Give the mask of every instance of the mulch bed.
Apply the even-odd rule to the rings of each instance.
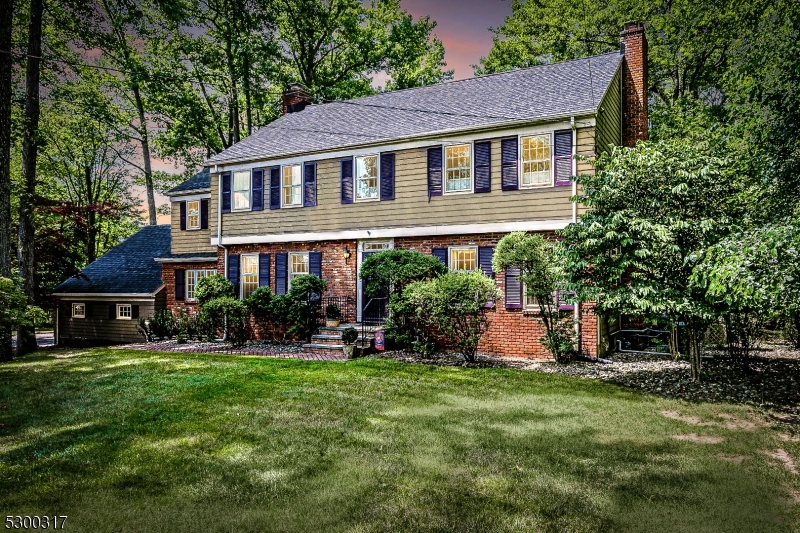
[[[253,340],[240,347],[234,347],[228,343],[205,342],[193,341],[179,344],[174,340],[169,340],[116,346],[114,348],[187,353],[206,353],[240,355],[249,355],[310,360],[330,360],[335,361],[346,360],[344,354],[339,355],[310,353],[304,353],[301,343],[288,343],[284,344],[267,341]]]

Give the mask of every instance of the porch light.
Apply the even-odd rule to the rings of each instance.
[[[343,256],[346,261],[350,258],[351,254],[350,250],[349,252],[349,247],[346,246],[346,247],[343,253]]]

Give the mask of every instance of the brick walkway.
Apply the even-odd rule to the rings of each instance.
[[[226,344],[211,346],[204,344],[199,346],[190,344],[177,345],[173,343],[144,343],[115,346],[115,348],[122,349],[188,353],[228,354],[233,355],[248,355],[279,358],[299,359],[304,360],[335,361],[345,361],[348,359],[342,354],[335,354],[284,352],[269,350],[264,350],[243,348],[239,349]]]

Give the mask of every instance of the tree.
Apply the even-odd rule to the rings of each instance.
[[[412,250],[393,249],[379,252],[368,256],[361,265],[360,278],[367,282],[366,289],[367,296],[373,296],[390,289],[390,295],[399,295],[408,284],[417,281],[431,280],[447,272],[447,268],[438,258]]]
[[[542,235],[523,232],[512,232],[502,238],[497,244],[492,264],[494,272],[504,272],[510,268],[516,268],[520,270],[519,279],[524,285],[526,294],[534,298],[539,310],[537,317],[545,327],[545,335],[540,340],[557,362],[567,362],[571,354],[575,352],[576,338],[573,320],[559,310],[559,294],[564,288],[564,273],[553,243],[546,240]]]
[[[480,339],[490,326],[487,303],[498,299],[502,296],[494,281],[482,272],[449,272],[431,281],[415,282],[407,286],[404,292],[406,297],[418,310],[418,315],[426,321],[429,328],[435,329],[438,334],[442,335],[457,348],[467,361],[474,363]]]
[[[0,53],[0,277],[10,278],[12,265],[11,246],[11,230],[12,226],[11,211],[11,128],[12,106],[12,55]],[[0,5],[0,50],[11,50],[13,12],[14,4],[13,0],[7,0]],[[0,327],[0,362],[12,360],[12,350],[11,324],[6,324]]]
[[[26,70],[26,89],[24,129],[22,148],[22,159],[24,186],[19,202],[18,264],[24,292],[28,299],[29,304],[33,305],[35,301],[35,253],[34,208],[36,189],[38,147],[40,143],[39,131],[40,101],[39,103],[40,63],[42,44],[42,36],[43,0],[31,0],[30,5]],[[20,321],[17,334],[17,356],[38,350],[33,326]]]
[[[611,312],[641,316],[652,322],[661,322],[674,331],[679,324],[685,324],[693,379],[700,381],[700,359],[699,346],[702,334],[713,314],[702,291],[690,280],[695,263],[701,254],[728,234],[735,220],[743,220],[736,169],[732,162],[699,143],[679,140],[643,143],[632,149],[617,147],[592,163],[596,173],[578,176],[577,181],[583,193],[576,198],[590,209],[563,231],[565,269],[582,299],[596,301],[598,312]],[[671,335],[671,350],[677,355],[676,336]]]

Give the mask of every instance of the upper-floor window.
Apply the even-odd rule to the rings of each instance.
[[[191,301],[196,300],[195,293],[197,282],[204,277],[216,274],[215,270],[200,269],[202,270],[186,270],[185,279],[186,277],[186,300]]]
[[[301,165],[282,166],[282,206],[300,206],[303,202]]]
[[[468,191],[472,190],[471,161],[471,144],[463,144],[465,145],[447,146],[445,149],[445,193]]]
[[[477,246],[465,246],[461,247],[450,247],[449,250],[450,257],[449,264],[451,271],[474,271],[478,269],[478,251]]]
[[[364,156],[355,158],[356,168],[356,200],[371,199],[379,199],[379,193],[378,162],[378,156]]]
[[[187,229],[200,229],[201,225],[200,220],[200,203],[199,199],[194,201],[187,201]]]
[[[259,285],[258,254],[243,254],[241,257],[241,262],[240,266],[241,270],[241,298],[244,299],[248,297]]]
[[[132,304],[117,304],[116,307],[117,311],[116,315],[118,319],[130,320],[132,317]]]
[[[309,254],[306,252],[299,253],[289,253],[289,270],[287,291],[291,289],[291,284],[293,279],[301,275],[305,275],[310,273],[309,264]]]
[[[551,143],[549,134],[528,136],[521,138],[522,162],[521,181],[520,186],[524,187],[547,186],[552,185],[551,170]]]
[[[86,306],[84,303],[72,303],[72,318],[85,318]]]
[[[233,176],[233,210],[250,210],[250,194],[251,180],[250,171],[243,171],[241,172],[235,172]]]

